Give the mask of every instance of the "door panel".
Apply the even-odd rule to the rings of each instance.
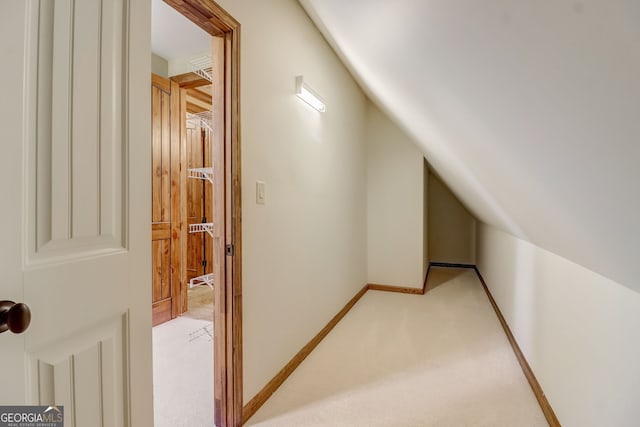
[[[152,180],[152,221],[169,223],[171,219],[170,215],[171,211],[170,173],[171,171],[171,153],[170,149],[171,145],[170,120],[170,92],[166,92],[152,85],[152,167],[153,171]]]
[[[3,202],[12,207],[2,211],[0,253],[0,298],[26,303],[32,310],[31,326],[23,335],[1,334],[2,361],[0,375],[5,385],[0,392],[0,403],[65,405],[66,426],[134,425],[149,426],[152,420],[151,377],[150,243],[147,217],[150,188],[149,56],[150,6],[148,1],[57,0],[53,2],[30,0],[2,3],[0,45],[5,65],[0,72],[2,84],[0,127],[4,131],[0,167]],[[129,26],[135,21],[135,33]]]
[[[176,317],[184,311],[182,293],[184,278],[181,271],[182,258],[181,253],[182,236],[181,209],[181,127],[183,122],[180,105],[181,91],[177,84],[159,76],[153,74],[151,87],[152,145],[151,153],[152,169],[152,211],[151,215],[152,225],[152,268],[153,272],[152,299],[153,325],[157,325]]]
[[[123,395],[125,372],[122,358],[118,357],[126,347],[125,337],[123,332],[128,316],[124,315],[109,320],[63,341],[53,343],[30,355],[31,371],[37,374],[32,377],[32,389],[37,390],[40,405],[65,405],[65,425],[87,426],[118,425],[122,423],[123,408],[121,400],[113,397]]]
[[[171,105],[170,82],[155,75],[152,80],[151,94],[152,110],[152,250],[152,308],[153,324],[157,325],[171,319],[171,296],[171,187],[170,183],[171,165],[171,122],[170,109]]]
[[[125,78],[121,55],[113,55],[112,51],[121,46],[125,29],[122,17],[124,4],[122,0],[111,2],[103,8],[100,0],[90,0],[77,5],[70,0],[56,2],[32,2],[33,12],[39,16],[39,28],[33,29],[40,48],[34,48],[37,62],[32,65],[37,77],[37,85],[33,87],[38,104],[34,117],[37,127],[29,148],[30,212],[36,216],[30,226],[31,236],[27,265],[55,262],[73,255],[86,256],[88,252],[118,251],[125,248],[123,220],[126,207],[123,202],[124,195],[123,164],[128,143],[122,137],[125,110],[121,104],[122,90]]]

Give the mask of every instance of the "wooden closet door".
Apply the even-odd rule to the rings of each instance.
[[[181,315],[183,305],[182,290],[184,286],[181,275],[181,233],[180,184],[181,180],[180,171],[180,133],[181,121],[180,88],[176,83],[156,75],[152,75],[152,239],[152,267],[153,271],[152,288],[152,309],[154,326]]]

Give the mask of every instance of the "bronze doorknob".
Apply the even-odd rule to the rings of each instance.
[[[18,334],[23,333],[29,326],[31,319],[31,313],[29,307],[25,304],[4,300],[0,302],[0,333],[10,330],[12,332]]]

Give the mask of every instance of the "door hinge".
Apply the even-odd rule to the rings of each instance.
[[[202,218],[201,222],[203,223],[207,223],[207,219],[206,217],[202,217]]]
[[[207,266],[207,260],[202,260],[201,263],[202,266],[205,267]]]
[[[234,256],[234,245],[226,245],[225,250],[227,256]]]

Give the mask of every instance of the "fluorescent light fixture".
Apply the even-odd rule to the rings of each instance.
[[[320,112],[325,112],[326,108],[324,101],[304,82],[303,76],[296,76],[296,95],[302,100],[308,104],[313,108]]]

